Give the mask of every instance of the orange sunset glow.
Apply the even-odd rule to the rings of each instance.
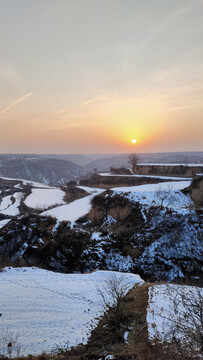
[[[202,8],[200,3],[185,1],[161,4],[157,1],[146,4],[131,0],[114,2],[108,1],[94,2],[90,0],[71,2],[44,1],[39,10],[39,3],[31,0],[28,6],[26,0],[19,0],[23,10],[16,15],[14,7],[5,2],[2,8],[0,25],[3,35],[0,41],[1,57],[0,68],[1,88],[0,113],[0,152],[30,152],[42,153],[109,152],[131,152],[133,144],[138,152],[201,150],[203,129],[202,114],[202,87],[203,75],[200,52],[203,53],[199,18]],[[16,48],[10,45],[16,43]]]

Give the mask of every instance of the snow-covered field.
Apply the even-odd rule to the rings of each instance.
[[[12,195],[12,196],[10,195],[3,198],[0,207],[0,213],[6,215],[11,216],[15,216],[19,214],[20,213],[19,208],[21,200],[23,196],[23,193],[19,192],[17,192]],[[13,202],[12,200],[13,197]]]
[[[153,175],[139,175],[135,174],[127,175],[114,174],[108,173],[99,173],[98,175],[102,176],[117,177],[130,177],[147,178],[153,178],[167,180],[176,180],[174,181],[181,180],[179,181],[184,180],[192,180],[192,178],[176,177],[161,176]]]
[[[137,283],[143,282],[139,276],[132,274],[107,271],[98,271],[88,274],[61,274],[35,268],[6,268],[0,275],[0,312],[2,315],[0,318],[1,337],[4,333],[18,335],[18,344],[22,346],[21,351],[21,355],[34,354],[39,354],[43,351],[50,352],[57,345],[63,345],[68,342],[69,346],[74,346],[80,343],[86,343],[90,333],[91,327],[96,325],[97,321],[95,318],[103,314],[103,304],[101,296],[98,291],[98,287],[104,292],[104,296],[108,299],[107,295],[103,286],[110,277],[115,276],[121,278],[129,285],[129,289]],[[0,337],[0,353],[2,352],[3,343]]]
[[[122,194],[127,195],[130,200],[137,201],[144,205],[152,206],[153,205],[160,205],[164,197],[162,206],[166,206],[171,207],[178,210],[179,209],[185,208],[193,204],[189,196],[184,195],[180,190],[185,188],[190,185],[191,181],[173,181],[171,182],[164,182],[156,184],[151,184],[143,185],[128,187],[122,187],[112,188],[113,192]]]
[[[85,215],[90,211],[91,207],[91,199],[98,194],[102,193],[104,191],[103,189],[84,187],[78,187],[87,191],[91,194],[83,198],[74,201],[66,205],[58,206],[50,210],[41,213],[41,215],[46,216],[51,216],[55,218],[60,221],[69,221],[74,222],[81,217]]]
[[[64,191],[60,190],[62,189],[52,188],[47,189],[33,188],[31,194],[24,200],[25,205],[31,208],[38,209],[47,209],[48,207],[58,205],[65,204],[65,202],[63,199],[65,195]]]
[[[6,180],[17,181],[22,182],[24,186],[25,185],[30,185],[30,186],[38,188],[38,187],[41,188],[52,188],[52,187],[46,184],[42,183],[35,182],[23,179],[11,178],[4,177],[0,176],[0,179]]]
[[[185,327],[189,333],[188,329],[193,329],[196,327],[200,329],[202,325],[200,324],[202,304],[201,305],[203,294],[203,288],[199,288],[194,286],[187,286],[173,285],[169,285],[157,285],[149,287],[149,297],[147,313],[147,318],[149,338],[153,340],[157,337],[161,340],[171,340],[175,337],[180,340],[185,341],[186,332],[184,330]],[[197,308],[199,303],[199,309]]]

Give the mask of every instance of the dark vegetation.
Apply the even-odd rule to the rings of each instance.
[[[177,213],[170,209],[163,209],[159,206],[153,206],[147,209],[142,207],[138,202],[131,202],[128,198],[115,194],[111,191],[107,191],[93,198],[91,211],[88,215],[78,220],[72,229],[68,222],[58,222],[50,217],[43,217],[36,214],[29,214],[15,218],[6,226],[0,230],[0,244],[1,262],[5,264],[5,259],[10,264],[23,263],[29,266],[33,265],[42,267],[56,271],[69,273],[77,271],[84,272],[100,269],[123,271],[127,271],[140,274],[145,279],[153,280],[162,279],[180,279],[184,276],[189,279],[201,275],[201,268],[203,261],[201,250],[202,234],[201,222],[202,214],[200,210],[185,216]]]

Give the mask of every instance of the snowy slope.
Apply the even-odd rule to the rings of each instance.
[[[19,208],[21,200],[23,196],[23,193],[19,192],[16,192],[15,194],[7,196],[4,198],[2,200],[0,207],[0,213],[6,215],[11,216],[15,216],[19,214],[20,213]],[[12,198],[14,202],[13,204],[12,202]]]
[[[191,181],[173,181],[171,182],[166,182],[155,184],[150,184],[137,186],[127,187],[122,187],[112,188],[113,191],[117,193],[122,194],[126,196],[131,200],[140,202],[141,204],[150,206],[155,205],[159,206],[163,197],[165,198],[163,202],[163,206],[169,206],[177,210],[191,206],[192,202],[190,198],[182,193],[180,190],[190,185]]]
[[[40,188],[50,188],[52,187],[46,184],[32,181],[31,181],[23,179],[15,178],[6,177],[0,176],[0,179],[14,181],[18,181],[23,183],[23,185],[29,185],[33,187]],[[17,187],[17,186],[18,185],[14,186]],[[19,184],[18,187],[20,186]]]
[[[45,209],[51,206],[63,204],[66,202],[62,199],[65,195],[64,191],[54,188],[50,188],[52,189],[32,189],[32,191],[30,195],[26,198],[24,202],[26,206],[36,209]]]
[[[55,345],[64,344],[68,342],[70,346],[74,346],[81,342],[86,343],[89,335],[91,326],[95,327],[97,320],[95,318],[103,314],[103,309],[101,296],[98,292],[98,286],[102,290],[106,280],[114,274],[120,278],[122,276],[124,280],[129,285],[129,289],[137,283],[142,282],[141,278],[137,275],[125,273],[124,274],[107,271],[99,271],[88,274],[61,274],[35,268],[7,268],[4,272],[0,273],[0,298],[1,310],[0,324],[2,332],[13,332],[14,335],[18,333],[18,342],[22,347],[21,354],[25,355],[30,354],[39,354],[43,351],[50,352]],[[0,354],[2,344],[0,340]]]
[[[103,189],[84,187],[81,186],[80,188],[84,190],[89,192],[91,195],[86,196],[86,197],[76,200],[66,205],[59,206],[44,212],[40,214],[43,216],[51,216],[55,218],[60,221],[69,221],[74,222],[81,217],[85,215],[90,211],[91,207],[91,199],[98,194],[102,193],[104,191]]]

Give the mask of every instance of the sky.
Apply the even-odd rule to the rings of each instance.
[[[0,153],[114,153],[184,151],[203,151],[203,0],[38,0],[0,0]],[[132,144],[132,139],[136,139],[136,143]]]

